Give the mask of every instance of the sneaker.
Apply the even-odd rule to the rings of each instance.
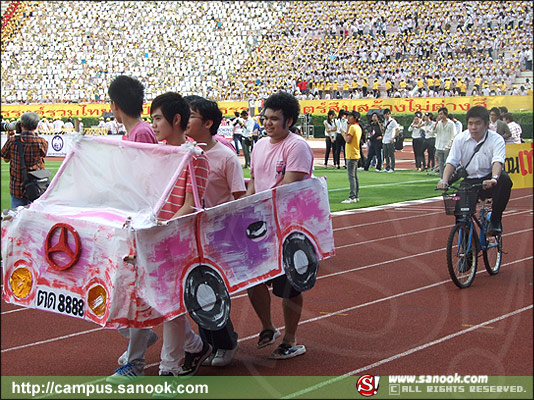
[[[212,351],[212,353],[203,361],[201,365],[204,366],[211,366],[212,364],[212,362],[216,354],[216,352]]]
[[[150,330],[147,342],[147,348],[155,344],[158,339],[158,337],[156,333],[152,330]],[[125,352],[118,358],[118,364],[120,365],[124,365],[128,363],[128,345],[127,348]]]
[[[389,173],[393,173],[395,171],[392,169],[386,171]]]
[[[340,202],[343,204],[348,204],[353,202],[351,198],[349,198]]]
[[[212,352],[212,347],[209,343],[204,343],[201,351],[197,353],[193,353],[185,352],[185,357],[184,364],[180,367],[180,371],[177,376],[192,376],[196,374],[202,363]]]
[[[303,354],[307,351],[304,345],[298,345],[292,346],[286,343],[281,343],[273,352],[270,356],[271,359],[289,359]]]
[[[170,371],[159,371],[159,376],[165,376],[163,377],[172,376],[177,376],[177,375]]]
[[[350,199],[352,200],[351,203],[355,203],[359,202],[359,198],[357,197],[355,198]]]
[[[215,367],[222,367],[228,365],[232,360],[239,347],[237,343],[236,346],[232,349],[218,349],[212,361],[211,365]]]
[[[378,171],[380,172],[389,172],[389,169],[382,169],[380,170]]]
[[[107,377],[106,382],[113,384],[122,384],[131,382],[141,376],[144,376],[144,366],[137,364],[132,363],[128,363],[122,366],[121,366],[114,371],[113,375]]]

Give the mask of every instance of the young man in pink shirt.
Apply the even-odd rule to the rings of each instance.
[[[141,117],[144,98],[144,87],[138,80],[124,75],[119,75],[111,83],[108,92],[110,99],[110,107],[117,122],[123,124],[126,130],[127,134],[123,139],[128,141],[151,143],[158,143],[153,131],[149,123],[144,121]]]
[[[144,97],[144,87],[141,82],[136,79],[124,75],[120,75],[115,78],[110,85],[108,91],[111,101],[111,108],[117,121],[123,123],[127,129],[128,135],[124,137],[125,140],[155,144],[158,143],[154,131],[150,125],[142,120],[141,116]],[[119,357],[118,362],[120,367],[114,371],[115,381],[119,381],[122,376],[144,375],[145,357],[145,353],[148,347],[152,345],[157,341],[158,337],[154,331],[150,329],[127,328],[119,329],[119,333],[129,339],[127,350]]]
[[[290,128],[297,122],[300,109],[297,99],[288,93],[280,92],[266,99],[263,112],[264,126],[267,136],[259,140],[254,147],[251,158],[251,176],[246,195],[250,195],[279,186],[306,179],[311,177],[313,166],[313,152],[305,140],[300,136],[290,132]],[[283,275],[270,281],[266,284],[260,284],[248,290],[249,298],[262,324],[262,330],[256,347],[261,348],[274,343],[280,333],[272,323],[270,306],[271,300],[267,285],[272,285],[274,295],[284,298],[282,302],[285,325],[285,333],[279,346],[270,356],[274,359],[287,359],[306,353],[305,345],[297,345],[296,332],[301,315],[303,302],[302,294],[291,286],[285,275]]]
[[[246,190],[244,180],[243,171],[235,151],[224,144],[215,139],[222,117],[222,113],[218,107],[217,103],[200,97],[196,97],[190,101],[191,115],[186,133],[191,138],[197,142],[207,156],[210,169],[207,186],[204,196],[204,207],[209,208],[239,198],[244,195]],[[238,336],[234,329],[231,319],[229,318],[225,326],[218,331],[210,331],[199,326],[199,333],[203,340],[211,344],[213,348],[211,355],[202,364],[220,367],[230,364],[238,348],[237,338]]]

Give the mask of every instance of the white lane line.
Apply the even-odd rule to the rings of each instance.
[[[368,227],[372,225],[375,225],[395,222],[402,221],[408,219],[426,217],[433,215],[440,214],[444,212],[441,208],[439,212],[432,212],[425,214],[420,214],[411,216],[394,218],[386,220],[375,221],[347,226],[346,227],[334,228],[333,231],[334,232],[350,229],[361,227]],[[428,209],[424,211],[429,211]]]
[[[347,377],[357,375],[364,371],[386,364],[430,347],[444,342],[486,326],[532,309],[534,305],[530,305],[492,319],[462,330],[458,331],[435,340],[410,349],[404,352],[400,353],[346,373],[345,374],[327,381],[311,386],[283,397],[281,399],[289,399],[294,398],[318,389],[325,386],[339,381]]]
[[[30,308],[17,308],[19,309],[15,309],[7,311],[2,312],[1,315],[9,314],[15,312],[27,310]]]
[[[363,185],[359,186],[360,189],[371,188],[379,187],[392,186],[406,185],[418,183],[435,182],[436,182],[437,177],[433,179],[425,179],[409,181],[405,181],[392,183],[377,184],[371,185]],[[328,192],[345,191],[351,189],[348,187],[344,188],[329,189]]]
[[[78,332],[71,334],[62,336],[41,341],[31,343],[14,347],[3,349],[2,348],[1,353],[9,352],[10,351],[22,349],[30,347],[48,343],[60,340],[66,339],[77,336],[98,331],[103,330],[103,328],[96,328],[94,329]]]

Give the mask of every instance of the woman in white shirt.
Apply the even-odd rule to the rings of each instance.
[[[334,155],[335,151],[335,147],[333,150],[333,144],[335,143],[335,139],[337,130],[337,126],[335,122],[335,111],[330,109],[326,120],[324,120],[325,133],[326,143],[326,149],[324,165],[326,169],[327,168],[330,151],[332,150],[334,161],[335,159]]]
[[[341,109],[339,112],[338,117],[335,121],[336,127],[336,133],[334,147],[334,166],[337,166],[337,169],[340,169],[340,156],[341,150],[343,150],[345,162],[344,168],[346,168],[345,147],[345,141],[343,135],[347,133],[347,118],[345,110]]]

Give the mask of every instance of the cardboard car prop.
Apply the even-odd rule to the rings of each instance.
[[[166,221],[158,221],[156,217],[166,201],[182,170],[190,164],[195,146],[173,146],[111,141],[104,138],[77,136],[68,155],[45,193],[28,207],[11,210],[3,217],[1,232],[3,271],[3,298],[6,302],[89,320],[108,328],[133,327],[150,327],[188,312],[197,323],[208,329],[219,329],[226,323],[230,310],[230,295],[284,274],[295,288],[301,291],[310,289],[315,282],[319,261],[334,255],[333,234],[325,179],[314,178],[290,184],[207,209],[199,208],[195,213]]]

